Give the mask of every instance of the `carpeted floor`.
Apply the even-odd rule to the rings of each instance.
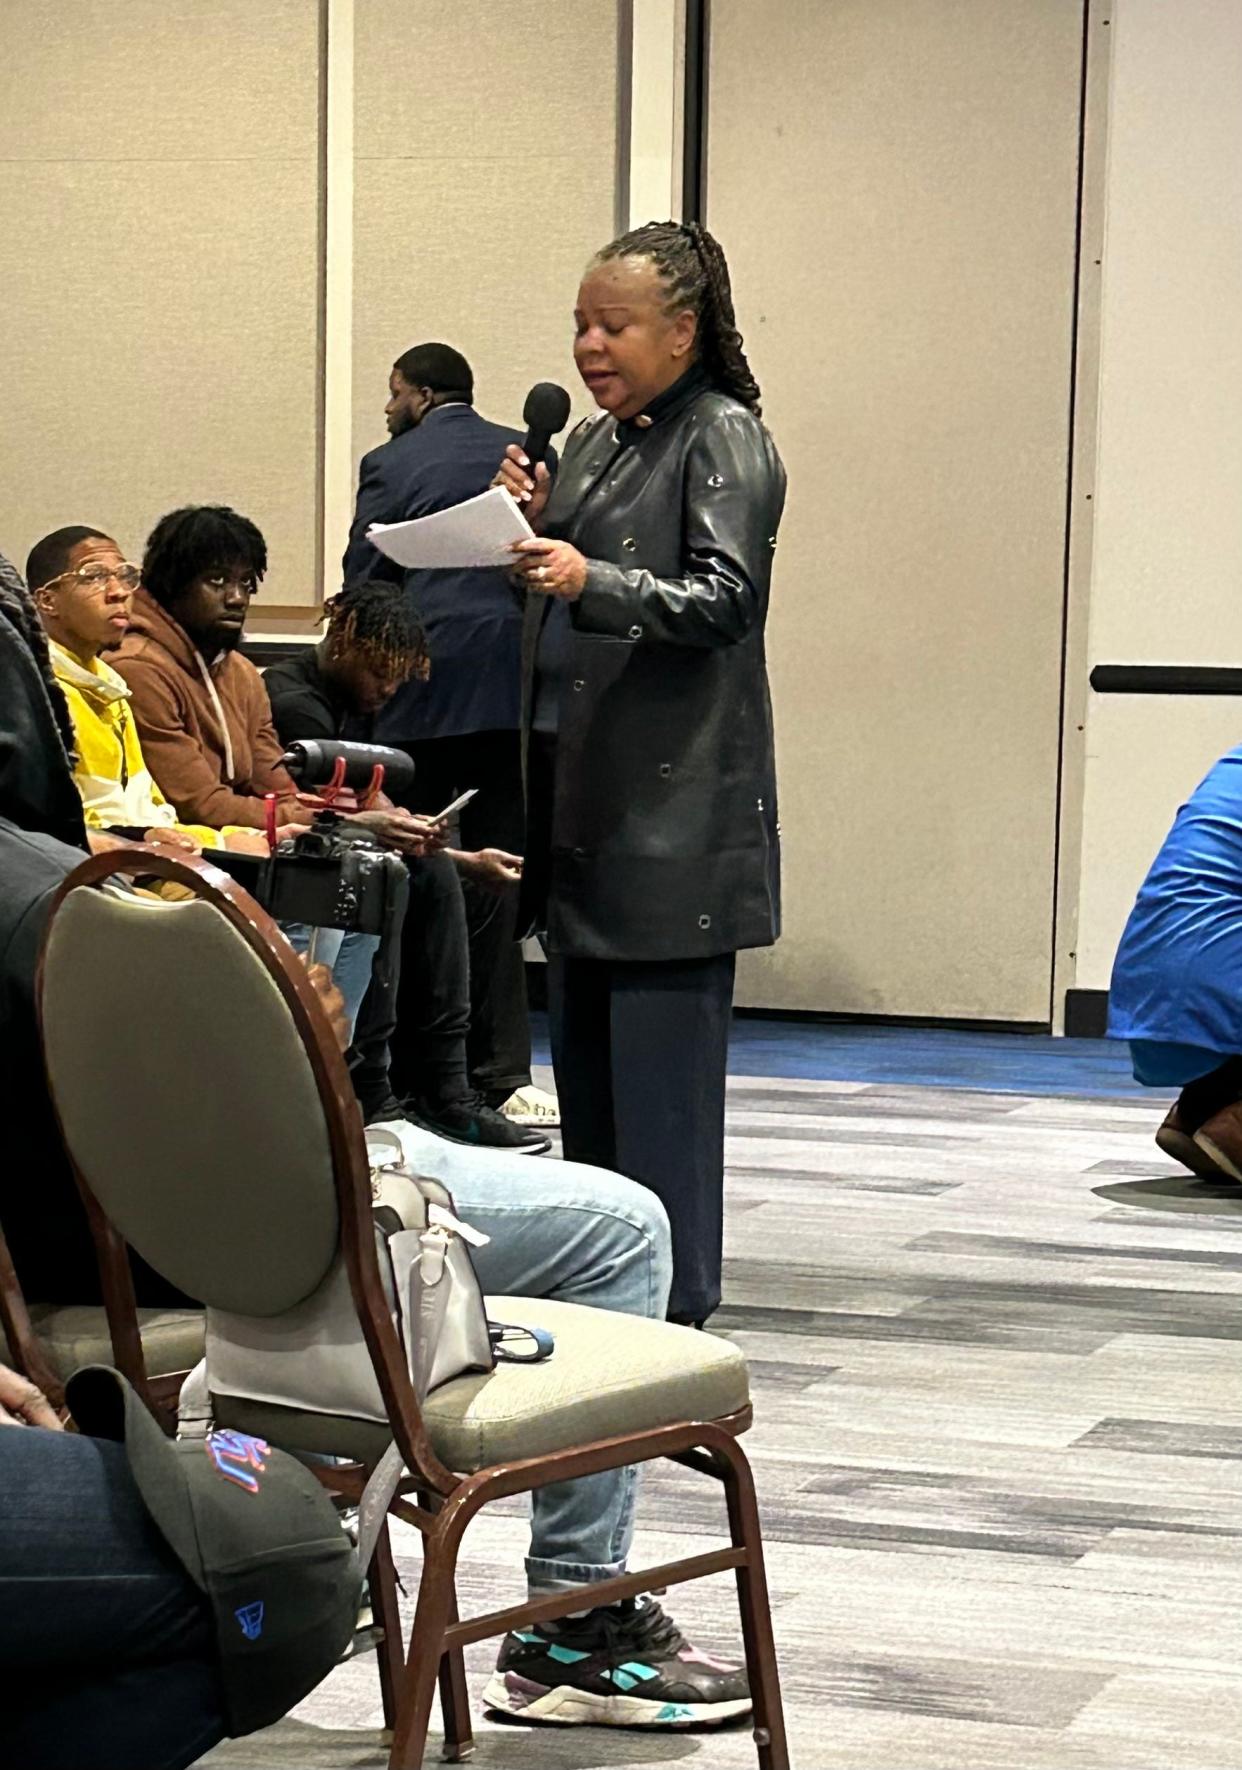
[[[748,1442],[761,1494],[793,1759],[799,1770],[1219,1770],[1242,1765],[1242,1691],[1236,1671],[1242,1561],[1238,1500],[1242,1445],[1242,1188],[1206,1187],[1179,1175],[1150,1142],[1164,1104],[1137,1091],[1113,1047],[1023,1037],[785,1026],[740,1022],[730,1099],[726,1306],[711,1326],[744,1346],[751,1363],[757,1422]],[[498,1770],[630,1765],[732,1770],[755,1763],[748,1733],[661,1735],[535,1730],[478,1719],[476,1764]],[[280,1727],[212,1754],[212,1767],[382,1766],[374,1659],[344,1665]],[[671,1466],[648,1474],[634,1565],[666,1559],[721,1528],[716,1488]],[[480,1520],[467,1540],[461,1594],[465,1612],[519,1597],[524,1522],[519,1504]],[[705,1647],[728,1651],[736,1641],[732,1587],[726,1577],[670,1593],[668,1606]],[[417,1547],[407,1532],[397,1545],[408,1588],[417,1586]],[[469,1656],[476,1689],[494,1650],[485,1643]]]

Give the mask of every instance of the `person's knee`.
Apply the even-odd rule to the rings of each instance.
[[[613,1234],[637,1245],[650,1261],[652,1269],[651,1290],[654,1296],[666,1296],[671,1283],[673,1258],[670,1221],[662,1201],[647,1186],[608,1170],[567,1163],[562,1165],[564,1170],[572,1169],[589,1178],[581,1201],[612,1227]]]

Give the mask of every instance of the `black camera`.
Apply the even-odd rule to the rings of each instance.
[[[207,857],[241,884],[275,920],[384,936],[398,923],[408,900],[409,882],[405,861],[366,830],[343,819],[330,798],[308,827],[281,841],[266,859],[219,849]],[[404,754],[369,745],[305,743],[294,745],[283,760],[304,787],[325,787],[335,797],[341,787],[368,780],[367,804],[373,798],[385,776],[399,780],[411,766]]]

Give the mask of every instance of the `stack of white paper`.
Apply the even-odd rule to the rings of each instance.
[[[390,524],[372,524],[367,537],[380,551],[405,568],[453,568],[505,566],[513,564],[512,542],[533,537],[533,532],[514,499],[502,487],[495,487],[458,505],[422,518]]]

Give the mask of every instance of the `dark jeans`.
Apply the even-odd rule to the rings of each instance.
[[[142,1505],[120,1445],[26,1427],[0,1426],[0,1756],[17,1770],[177,1770],[195,1761],[225,1737],[208,1603],[166,1547]]]
[[[409,899],[398,941],[382,944],[375,960],[372,981],[362,1005],[349,1058],[354,1088],[366,1118],[398,1098],[414,1095],[430,1103],[459,1099],[468,1092],[466,1042],[470,1016],[468,943],[462,889],[454,864],[441,854],[409,861]]]
[[[517,939],[517,892],[498,894],[464,880],[470,961],[470,1034],[466,1045],[471,1085],[492,1096],[505,1096],[530,1083],[530,1037],[523,951]],[[470,850],[492,847],[521,855],[525,844],[519,732],[491,731],[414,742],[400,746],[416,761],[415,781],[403,800],[411,810],[434,815],[466,789],[478,788],[477,796],[460,812],[461,847]]]
[[[648,1186],[664,1203],[672,1228],[674,1271],[669,1316],[698,1323],[712,1314],[721,1298],[725,1085],[736,954],[698,960],[655,962],[611,962],[549,955],[548,976],[551,1041],[566,1158],[614,1170]]]

